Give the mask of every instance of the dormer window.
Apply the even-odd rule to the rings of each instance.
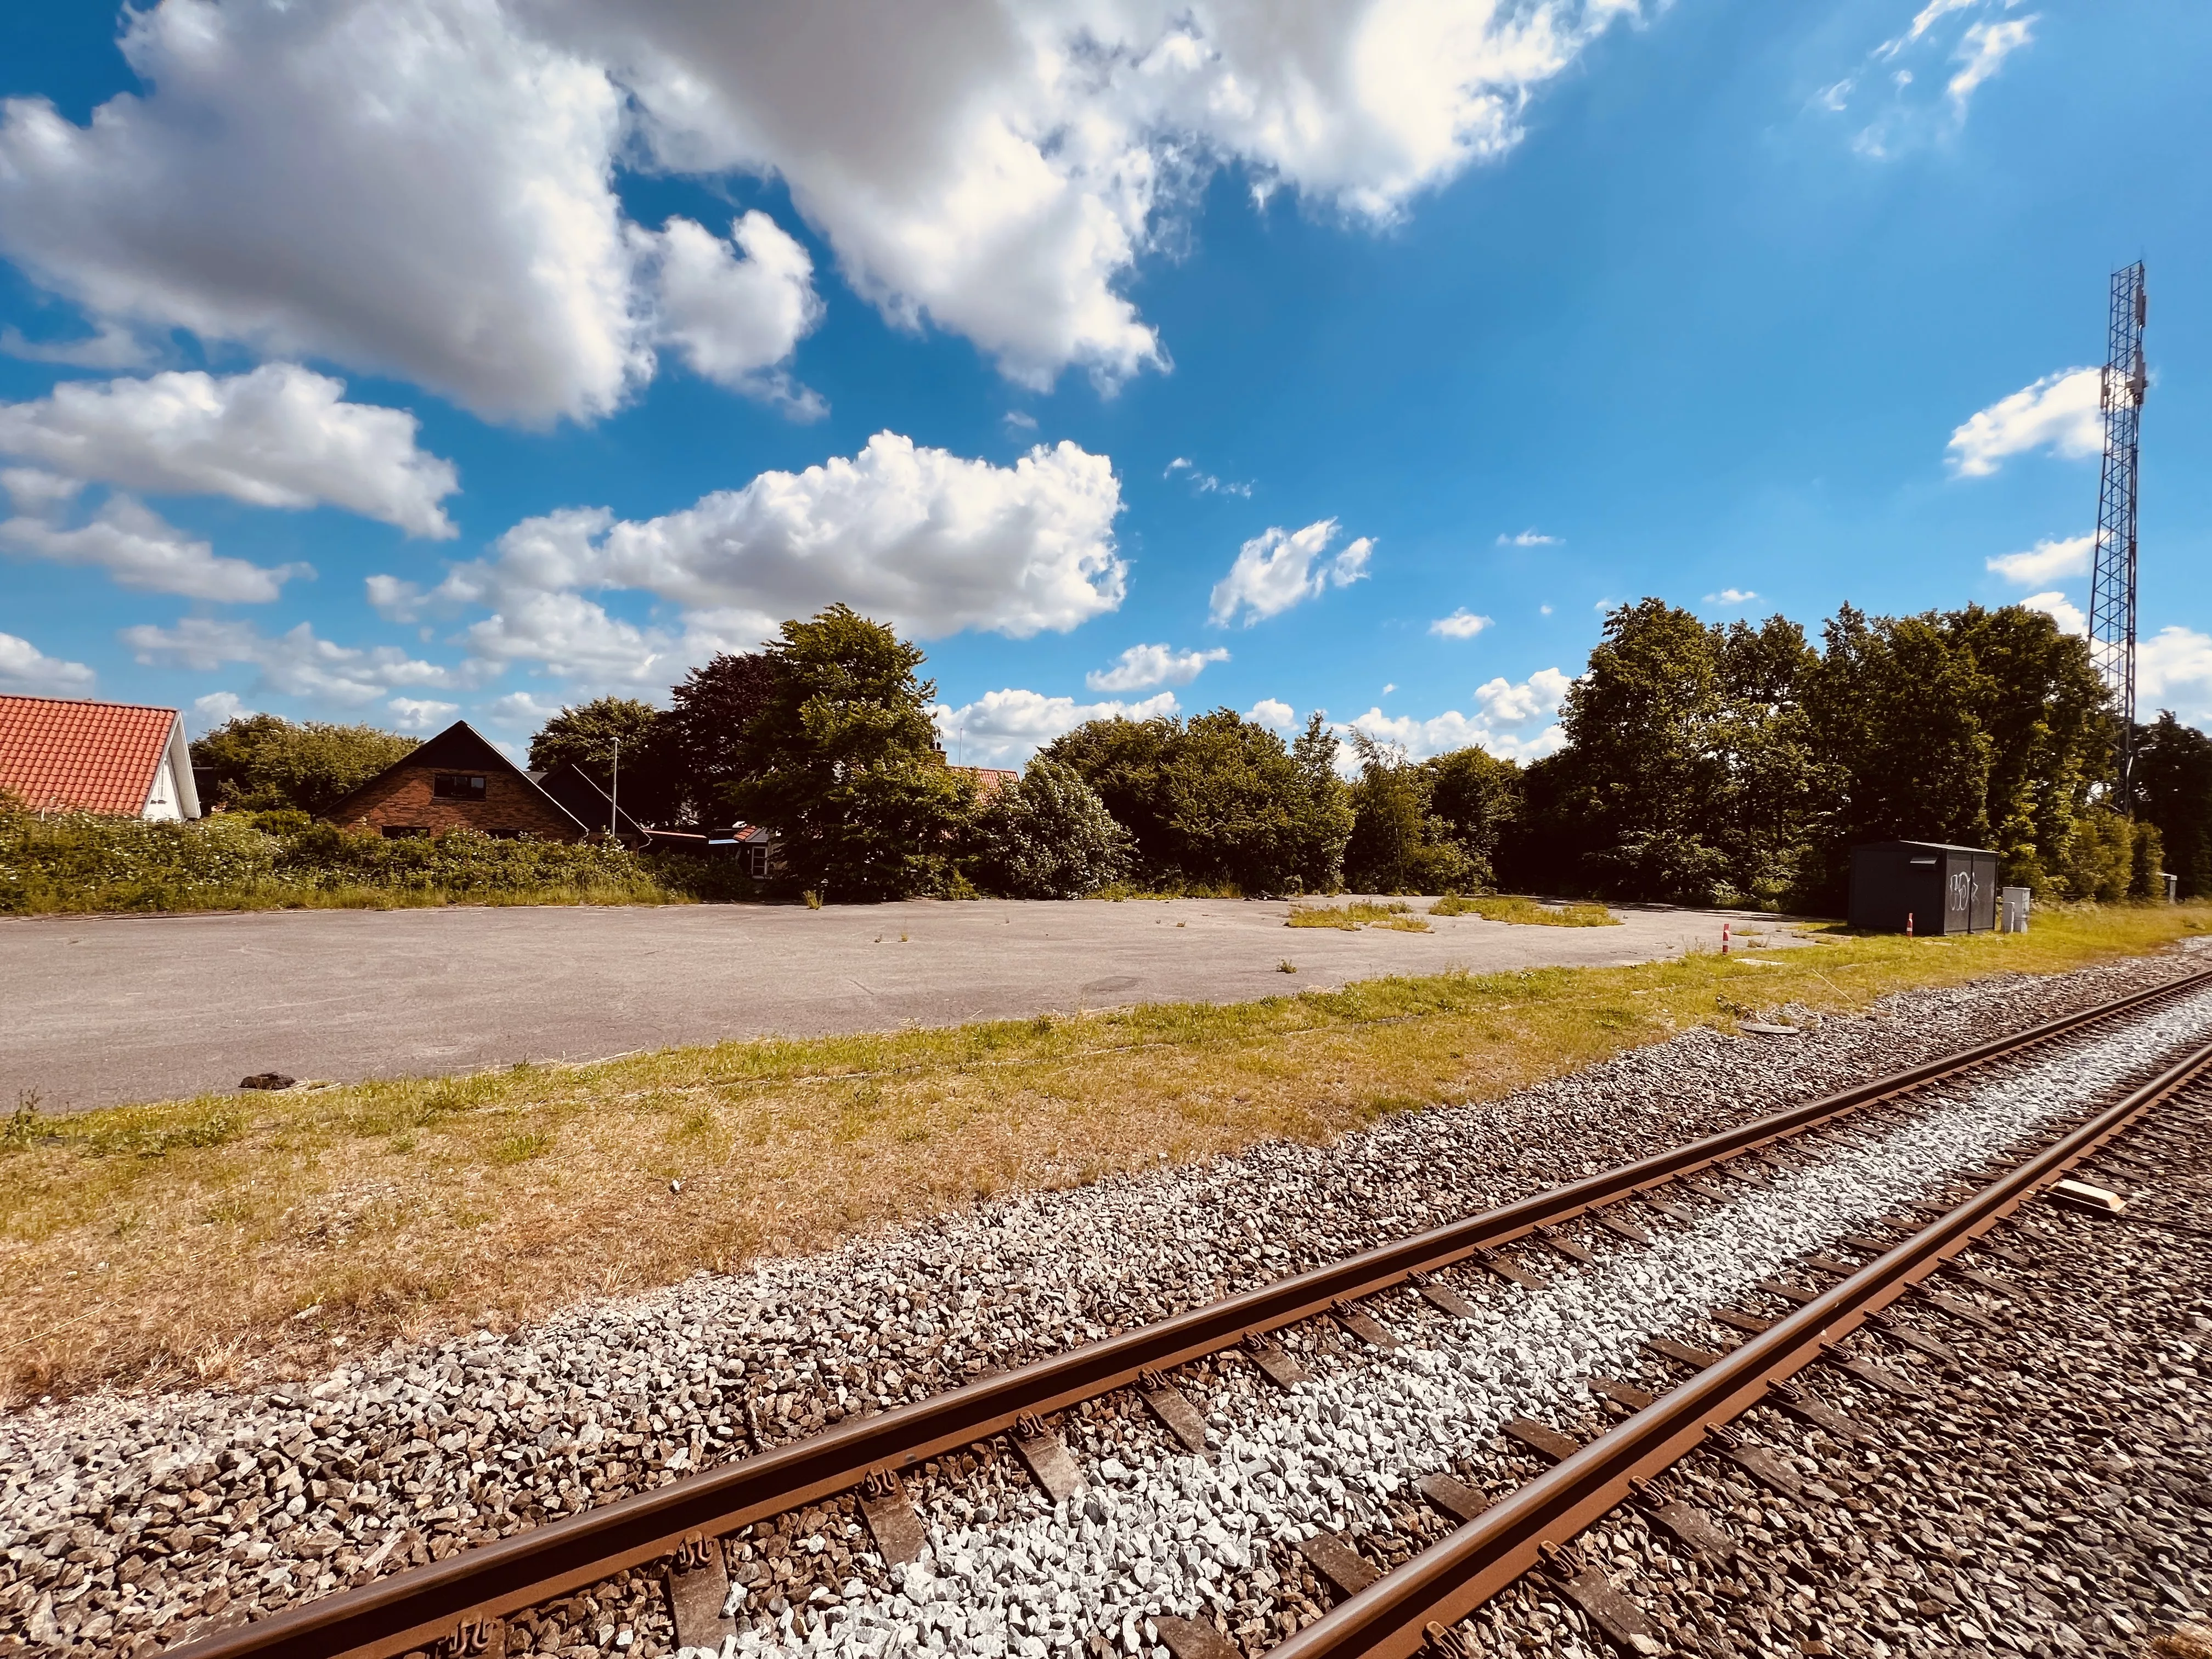
[[[454,774],[434,774],[433,796],[439,799],[481,802],[486,799],[487,779],[484,775]]]

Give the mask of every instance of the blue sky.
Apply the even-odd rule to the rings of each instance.
[[[711,650],[749,647],[779,618],[842,599],[925,640],[951,748],[1005,763],[1091,714],[1231,706],[1285,726],[1317,708],[1426,752],[1468,743],[1540,753],[1608,603],[1655,593],[1715,619],[2029,601],[2074,618],[2096,499],[2095,389],[2111,270],[2143,258],[2151,292],[2142,503],[2143,703],[2212,720],[2212,313],[2207,313],[2212,10],[2179,0],[1802,0],[1310,7],[1295,25],[1272,7],[964,2],[893,23],[845,3],[735,8],[702,21],[674,0],[380,0],[377,5],[168,0],[133,19],[96,4],[11,9],[0,30],[0,688],[178,704],[201,726],[242,708],[432,730],[459,714],[514,744],[559,705],[606,690],[654,698]]]

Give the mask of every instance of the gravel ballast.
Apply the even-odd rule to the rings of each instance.
[[[19,1412],[0,1428],[0,1650],[110,1653],[278,1607],[648,1486],[838,1419],[1131,1326],[2184,971],[2171,957],[2038,981],[1996,981],[1893,998],[1867,1016],[1825,1020],[1800,1039],[1735,1039],[1702,1030],[1499,1102],[1407,1113],[1327,1149],[1279,1143],[1209,1164],[1014,1199],[806,1258],[578,1312],[533,1331],[387,1351],[311,1383],[251,1393],[91,1398]],[[1401,1442],[1462,1447],[1465,1472],[1499,1483],[1516,1474],[1472,1455],[1504,1406],[1498,1378],[1519,1378],[1536,1407],[1561,1365],[1441,1328],[1407,1298],[1383,1401],[1358,1381],[1384,1377],[1368,1356],[1311,1352],[1317,1382],[1287,1400],[1261,1395],[1242,1367],[1200,1368],[1187,1387],[1211,1413],[1224,1455],[1173,1459],[1151,1423],[1107,1401],[1071,1414],[1066,1430],[1094,1490],[1048,1525],[1025,1480],[994,1454],[945,1460],[912,1489],[941,1532],[932,1577],[907,1576],[915,1644],[1043,1654],[1096,1627],[1146,1644],[1135,1613],[1244,1584],[1240,1621],[1277,1617],[1311,1587],[1279,1534],[1319,1524],[1382,1530]],[[860,1651],[863,1607],[897,1608],[845,1499],[749,1530],[735,1548],[751,1638],[839,1627]],[[523,1622],[528,1652],[668,1651],[666,1620],[648,1577],[636,1573]],[[1979,1155],[2012,1119],[1961,1090],[1956,1121],[1988,1105],[1977,1131],[1877,1150],[1831,1197],[1854,1205]],[[1568,1316],[1581,1280],[1631,1273],[1626,1253],[1528,1298],[1559,1297],[1559,1352],[1618,1340]],[[1248,1466],[1317,1438],[1329,1470],[1297,1488]],[[1677,1278],[1644,1286],[1642,1319],[1681,1321],[1694,1272],[1680,1261]],[[1796,1251],[1793,1214],[1768,1215],[1772,1267]],[[1224,1520],[1231,1496],[1253,1521],[1240,1532]]]

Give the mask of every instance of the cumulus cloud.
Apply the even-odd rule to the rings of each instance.
[[[352,707],[367,704],[400,689],[463,689],[476,683],[471,668],[455,669],[411,658],[393,647],[353,647],[323,640],[304,622],[282,635],[265,635],[247,623],[188,617],[169,629],[149,624],[127,627],[118,635],[140,662],[212,672],[235,663],[258,669],[258,689]]]
[[[1476,689],[1473,714],[1452,709],[1430,718],[1385,715],[1378,706],[1355,720],[1338,725],[1341,732],[1355,726],[1370,737],[1399,747],[1415,758],[1475,745],[1502,757],[1527,761],[1553,752],[1565,743],[1563,730],[1552,721],[1573,680],[1554,667],[1539,671],[1518,684],[1498,677]],[[1526,728],[1540,722],[1540,728],[1531,732]]]
[[[300,508],[327,503],[382,520],[416,536],[447,538],[458,533],[439,503],[459,487],[453,465],[416,447],[417,418],[404,410],[343,401],[343,382],[289,363],[271,363],[249,373],[222,378],[191,370],[100,382],[64,382],[44,399],[0,405],[0,453],[28,459],[62,476],[153,492],[221,495],[262,507]]]
[[[246,702],[233,691],[219,690],[196,698],[191,704],[194,718],[191,723],[196,729],[204,733],[251,712]]]
[[[1364,577],[1374,544],[1372,538],[1357,538],[1330,559],[1322,556],[1339,532],[1339,522],[1333,518],[1315,522],[1294,532],[1273,526],[1243,544],[1228,574],[1213,588],[1211,598],[1212,617],[1215,623],[1225,625],[1242,613],[1247,626],[1286,610],[1334,586],[1343,587]]]
[[[2171,698],[2177,690],[2192,693],[2197,709],[2190,717],[2200,722],[2212,715],[2212,636],[2185,626],[2168,626],[2139,642],[2137,654],[2137,684],[2139,697],[2145,702]]]
[[[1491,617],[1469,612],[1465,607],[1460,607],[1449,616],[1431,621],[1428,631],[1432,635],[1455,639],[1471,639],[1493,624]]]
[[[1497,545],[1503,546],[1532,547],[1564,544],[1564,538],[1540,532],[1532,527],[1514,534],[1500,533],[1497,538]]]
[[[1988,558],[1985,568],[2008,580],[2028,586],[2043,583],[2062,577],[2087,573],[2094,547],[2094,535],[2087,534],[2073,538],[2040,540],[2029,550]]]
[[[1729,586],[1705,596],[1705,603],[1728,605],[1741,605],[1757,599],[1759,595],[1753,591]]]
[[[2006,457],[2046,447],[2064,457],[2076,459],[2101,454],[2104,435],[2100,368],[2077,368],[2051,374],[1977,412],[1954,430],[1948,444],[1951,463],[1957,476],[1978,477],[1994,474]]]
[[[1246,720],[1281,732],[1294,729],[1297,723],[1295,711],[1291,705],[1278,699],[1264,698],[1255,703],[1243,716]]]
[[[1138,644],[1125,649],[1110,669],[1087,672],[1085,684],[1093,691],[1123,692],[1146,690],[1160,685],[1182,685],[1190,683],[1210,664],[1229,660],[1231,653],[1224,648],[1177,653],[1166,644]]]
[[[489,415],[536,421],[604,415],[651,374],[667,249],[641,247],[614,191],[616,171],[636,159],[678,174],[775,178],[830,246],[852,286],[898,326],[936,325],[968,337],[1015,380],[1041,386],[1072,364],[1109,383],[1166,360],[1159,341],[1121,290],[1139,258],[1164,240],[1212,167],[1239,166],[1258,196],[1285,188],[1352,219],[1387,223],[1419,196],[1518,143],[1528,101],[1640,0],[1555,0],[1459,8],[1367,0],[1289,14],[1224,0],[1039,7],[980,0],[896,12],[851,0],[705,7],[674,0],[336,0],[316,7],[168,0],[124,15],[123,51],[146,90],[117,95],[80,127],[42,99],[14,99],[0,115],[0,246],[46,286],[77,300],[98,322],[168,329],[405,374]],[[747,390],[781,384],[735,370]]]
[[[1020,637],[1071,629],[1121,605],[1127,574],[1111,532],[1122,502],[1110,462],[1068,443],[1036,447],[1009,467],[964,459],[888,432],[877,434],[859,453],[795,472],[766,471],[739,489],[714,492],[684,510],[645,521],[617,520],[605,508],[570,508],[521,521],[500,538],[489,559],[459,564],[431,589],[383,574],[368,579],[368,599],[384,616],[404,622],[489,610],[465,630],[471,648],[483,660],[543,662],[561,673],[605,683],[651,681],[714,647],[750,648],[789,616],[809,614],[837,599],[923,638],[979,629]],[[587,594],[610,589],[643,591],[684,608],[681,634],[622,620]]]
[[[2025,608],[2043,612],[2051,617],[2063,633],[2085,636],[2088,634],[2087,620],[2084,612],[2061,592],[2051,591],[2032,594],[2019,601]]]
[[[1179,702],[1170,690],[1133,703],[1114,699],[1083,704],[1068,696],[1049,696],[1029,690],[1006,689],[994,691],[957,708],[939,703],[931,710],[947,750],[956,748],[966,763],[1010,766],[1021,765],[1044,744],[1088,720],[1119,716],[1138,720],[1178,714]]]
[[[112,495],[84,525],[64,529],[52,518],[20,514],[0,523],[0,548],[70,565],[104,568],[123,586],[219,601],[258,603],[276,599],[285,581],[309,571],[307,566],[261,567],[243,560],[214,555],[210,544],[181,532],[129,495]],[[11,471],[8,480],[12,495],[21,475]]]
[[[0,692],[23,695],[85,696],[92,692],[96,678],[94,670],[82,663],[46,655],[23,637],[0,631]]]
[[[510,726],[538,728],[562,710],[562,703],[542,700],[528,691],[516,691],[495,697],[478,706],[476,713],[495,723]]]
[[[650,265],[658,303],[656,339],[675,347],[694,373],[732,390],[783,405],[800,418],[818,418],[827,409],[817,394],[794,385],[778,367],[820,320],[823,307],[811,284],[812,261],[804,247],[766,214],[754,210],[735,221],[727,243],[689,218],[672,218],[660,233],[633,231],[632,246]]]
[[[441,729],[450,723],[460,706],[454,702],[429,699],[392,697],[385,704],[395,726],[402,732],[427,732]]]

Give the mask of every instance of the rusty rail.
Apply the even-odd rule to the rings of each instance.
[[[2200,988],[2212,978],[2209,969],[1867,1082],[1624,1166],[1395,1242],[1161,1322],[969,1383],[864,1419],[849,1420],[802,1440],[225,1631],[213,1632],[170,1651],[173,1659],[386,1659],[452,1638],[464,1622],[541,1604],[678,1550],[693,1534],[712,1537],[855,1486],[877,1470],[901,1470],[1010,1429],[1021,1416],[1051,1413],[1239,1343],[1244,1337],[1327,1313],[1340,1298],[1358,1298],[1404,1282],[1412,1273],[1443,1267],[1752,1150],[1809,1131],[1953,1073],[1973,1068]]]
[[[1507,1497],[1449,1536],[1271,1650],[1267,1659],[1408,1659],[1425,1647],[1428,1626],[1460,1621],[1538,1563],[1546,1545],[1564,1546],[1629,1497],[1632,1480],[1653,1478],[1698,1447],[1712,1425],[1724,1425],[1761,1401],[1771,1386],[1822,1358],[1825,1350],[1924,1278],[2148,1110],[2212,1066],[2212,1042],[2208,1044],[1984,1188],[1924,1229]]]

